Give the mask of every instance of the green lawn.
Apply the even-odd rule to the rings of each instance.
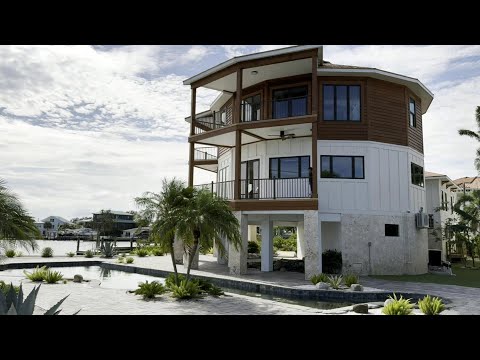
[[[383,276],[373,276],[371,277],[385,280],[414,282],[431,283],[454,285],[470,287],[480,288],[480,262],[476,258],[475,264],[476,268],[472,269],[472,268],[462,268],[463,264],[452,264],[453,273],[457,276],[435,275],[432,274],[418,275]],[[470,259],[467,263],[469,267],[473,266]]]

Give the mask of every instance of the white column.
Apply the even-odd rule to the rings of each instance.
[[[194,258],[192,262],[191,269],[194,270],[198,270],[199,258],[199,254],[200,248],[198,247],[196,252],[193,256]],[[189,268],[188,267],[189,260],[190,256],[187,252],[184,252],[183,257],[183,264],[185,269]]]
[[[305,262],[305,279],[309,280],[313,275],[322,273],[322,250],[321,227],[321,223],[319,220],[319,215],[318,211],[308,210],[304,212],[304,240],[305,246],[304,250]]]
[[[247,261],[248,239],[248,220],[247,215],[243,215],[241,211],[236,211],[238,212],[234,212],[240,224],[241,243],[241,247],[237,250],[233,244],[229,244],[228,259],[228,264],[229,270],[231,275],[241,275],[247,273]]]
[[[262,241],[261,252],[261,272],[269,272],[273,271],[273,223],[268,216],[266,220],[262,221],[261,226]]]
[[[228,260],[228,242],[225,240],[227,239],[222,238],[221,240],[221,244],[223,244],[224,250],[225,251],[223,255],[221,253],[219,249],[219,245],[217,241],[215,241],[214,251],[214,255],[216,254],[217,259],[217,263],[222,265],[226,265]]]
[[[297,223],[297,258],[301,260],[304,256],[305,241],[304,238],[304,223],[305,222],[301,221]]]
[[[248,225],[248,241],[256,241],[257,230],[257,226],[255,225]]]

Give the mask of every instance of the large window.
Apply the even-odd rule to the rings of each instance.
[[[307,115],[308,95],[308,86],[303,86],[301,87],[295,87],[273,91],[273,102],[272,106],[273,116],[274,119],[290,117],[302,116]]]
[[[275,178],[279,179],[290,178],[305,178],[309,177],[310,156],[299,156],[295,157],[271,158],[270,161],[270,177],[271,179]]]
[[[410,127],[416,127],[416,107],[415,102],[411,97],[409,100],[409,121]]]
[[[361,121],[361,87],[358,85],[323,85],[323,119],[327,121]]]
[[[359,179],[364,179],[364,157],[358,156],[321,156],[321,178],[336,178]]]
[[[261,97],[258,93],[258,95],[252,96],[247,98],[242,101],[242,121],[245,122],[256,121],[261,119]]]
[[[413,163],[411,163],[411,178],[412,184],[423,187],[424,185],[424,176],[423,167]],[[442,194],[442,203],[443,201],[443,192]]]

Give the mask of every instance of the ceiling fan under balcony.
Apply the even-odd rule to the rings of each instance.
[[[295,138],[295,134],[294,133],[286,134],[283,130],[278,133],[280,134],[273,134],[267,135],[271,137],[276,137],[281,139],[283,141],[287,139],[291,139]]]

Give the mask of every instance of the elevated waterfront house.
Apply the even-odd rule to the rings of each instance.
[[[42,236],[43,237],[49,239],[56,239],[58,234],[58,230],[61,225],[70,223],[70,221],[62,217],[58,216],[50,216],[40,221],[42,222],[36,222],[35,224],[36,226],[39,230]],[[49,228],[45,228],[45,223],[49,223],[51,224]]]
[[[424,167],[422,117],[427,111],[433,99],[432,93],[417,79],[373,68],[337,65],[324,60],[322,46],[298,46],[233,58],[184,81],[191,89],[190,137],[189,185],[195,185],[194,168],[215,172],[217,181],[203,186],[228,200],[240,223],[243,245],[242,251],[229,248],[227,265],[233,275],[247,272],[247,240],[255,235],[257,226],[261,226],[262,244],[261,271],[273,271],[273,226],[297,226],[297,257],[305,259],[305,278],[322,271],[322,251],[336,249],[342,252],[344,271],[353,271],[364,274],[418,274],[427,272],[428,252],[428,236],[425,226],[415,221],[415,214],[426,207],[423,167]],[[201,87],[220,91],[208,111],[196,114],[196,90]]]

